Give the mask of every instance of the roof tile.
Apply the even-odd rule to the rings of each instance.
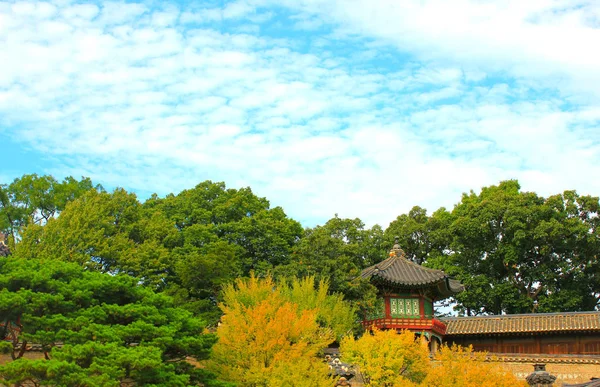
[[[564,313],[552,313],[505,315],[445,318],[444,321],[447,325],[446,335],[474,335],[489,334],[512,333],[530,333],[553,332],[584,331],[600,331],[600,312],[566,312]]]
[[[363,270],[361,274],[361,278],[377,277],[398,285],[411,286],[424,286],[434,284],[446,278],[446,274],[442,271],[424,267],[408,260],[402,256],[393,256],[383,261]]]

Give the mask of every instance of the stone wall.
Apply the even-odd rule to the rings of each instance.
[[[557,377],[556,386],[560,386],[564,383],[572,384],[589,381],[593,377],[600,377],[600,364],[563,363],[546,363],[546,371]],[[502,365],[511,371],[520,379],[524,379],[533,372],[533,366],[534,362],[501,361]]]

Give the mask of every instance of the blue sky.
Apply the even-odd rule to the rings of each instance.
[[[343,217],[359,217],[369,224],[387,224],[416,204],[431,210],[457,203],[461,193],[512,178],[519,179],[524,189],[548,195],[572,188],[583,194],[600,194],[600,2],[591,1],[365,0],[254,0],[195,2],[83,2],[59,1],[0,2],[0,182],[8,182],[25,173],[88,176],[107,187],[122,186],[144,197],[153,192],[162,195],[192,187],[203,180],[224,181],[230,187],[249,186],[307,226],[322,223],[337,213]]]

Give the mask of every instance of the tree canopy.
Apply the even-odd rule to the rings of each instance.
[[[517,379],[513,374],[506,370],[500,365],[486,361],[486,353],[474,353],[471,348],[442,346],[432,361],[424,338],[415,338],[415,334],[409,331],[399,333],[394,330],[381,331],[376,329],[371,332],[367,332],[358,339],[347,337],[341,342],[340,351],[345,361],[351,362],[359,366],[362,374],[366,377],[366,387],[477,387],[481,386],[492,387],[509,387],[526,386],[525,381]]]
[[[194,385],[201,381],[210,382],[211,378],[209,374],[192,366],[187,359],[205,359],[215,339],[213,335],[202,333],[206,324],[184,309],[176,308],[169,297],[139,285],[136,279],[127,275],[112,275],[86,270],[74,263],[13,258],[0,258],[0,311],[7,336],[12,340],[3,347],[15,360],[0,367],[0,377],[3,382],[19,385],[27,381],[40,385],[99,386],[117,386],[127,382],[143,385],[181,386]],[[45,359],[33,360],[24,355],[31,344],[45,354]]]
[[[367,386],[376,387],[392,387],[415,386],[424,379],[430,366],[429,352],[425,343],[420,340],[415,340],[415,335],[409,331],[405,331],[400,334],[394,330],[375,330],[367,332],[359,339],[349,336],[343,339],[340,346],[340,352],[345,361],[359,366],[361,371],[367,377]]]
[[[0,184],[0,230],[10,235],[12,257],[0,259],[0,324],[12,341],[1,345],[15,360],[0,368],[0,375],[6,382],[17,384],[27,380],[54,385],[110,385],[123,380],[149,385],[219,384],[202,368],[193,368],[189,359],[205,359],[215,338],[204,333],[205,321],[214,327],[222,316],[217,332],[219,337],[207,366],[225,380],[247,386],[279,386],[283,385],[330,386],[331,380],[316,353],[332,340],[338,340],[356,328],[356,309],[369,309],[376,302],[376,288],[358,277],[362,269],[384,260],[396,237],[409,258],[417,263],[443,270],[466,285],[466,290],[455,297],[456,307],[464,315],[589,310],[599,307],[600,271],[599,198],[568,191],[545,198],[531,192],[522,192],[517,181],[508,181],[465,194],[452,210],[441,208],[429,215],[426,209],[417,206],[396,218],[385,230],[376,224],[369,228],[359,219],[346,219],[335,216],[322,225],[306,229],[248,188],[234,189],[207,180],[190,189],[163,197],[153,195],[142,203],[135,194],[119,188],[108,193],[85,177],[80,180],[69,177],[60,182],[50,176],[25,175],[9,184]],[[401,359],[372,371],[371,382],[405,384],[426,383],[438,370],[423,375],[409,360],[422,351],[416,347],[408,352],[398,349]],[[347,356],[368,368],[383,347],[376,335],[344,340]],[[460,385],[493,370],[479,368],[463,373],[441,367],[445,380],[440,386]],[[458,364],[471,358],[470,351],[443,350],[438,361]],[[26,343],[35,343],[47,355],[45,360],[25,360]],[[392,365],[398,369],[390,380],[386,379]]]
[[[464,194],[460,203],[455,206],[450,216],[445,253],[429,261],[432,265],[443,269],[466,285],[467,290],[457,296],[460,308],[468,314],[486,314],[592,310],[597,307],[599,301],[598,272],[599,265],[597,258],[600,253],[600,237],[598,228],[599,202],[597,197],[581,196],[572,191],[544,198],[530,192],[521,192],[517,181],[507,181],[495,186],[483,188],[480,194]]]
[[[314,276],[319,280],[326,280],[330,285],[331,291],[343,294],[346,299],[354,302],[360,307],[373,303],[376,291],[368,282],[359,279],[361,270],[384,259],[387,254],[384,247],[383,232],[380,226],[376,225],[371,228],[366,228],[365,224],[359,219],[341,219],[337,215],[322,226],[306,229],[303,237],[295,247],[289,264],[277,267],[274,272],[278,276]]]
[[[280,207],[270,208],[267,200],[256,196],[248,189],[226,189],[225,184],[206,181],[189,190],[162,198],[154,195],[142,204],[135,195],[119,188],[110,193],[91,189],[66,205],[60,217],[49,219],[46,225],[30,224],[23,232],[23,239],[16,248],[22,256],[43,257],[76,262],[86,267],[110,273],[125,273],[139,278],[143,283],[172,295],[182,305],[196,313],[204,314],[211,322],[216,322],[219,312],[216,306],[221,286],[256,269],[257,273],[265,273],[277,265],[287,263],[293,247],[302,235],[303,230],[299,223],[287,217]]]
[[[100,185],[94,186],[90,178],[83,178],[79,180],[69,176],[60,182],[50,175],[39,176],[35,173],[16,178],[11,184],[0,184],[0,232],[10,236],[13,243],[18,241],[22,228],[32,223],[43,224],[60,213],[65,207],[68,202],[75,199],[91,189],[102,190]]]
[[[350,332],[355,322],[353,310],[339,295],[327,295],[328,287],[323,281],[315,288],[315,278],[293,279],[276,283],[269,277],[262,279],[252,276],[248,280],[238,279],[235,284],[226,286],[224,290],[224,299],[221,305],[224,314],[220,325],[217,330],[218,341],[213,348],[209,368],[213,370],[224,380],[237,383],[242,387],[276,387],[289,385],[310,387],[333,386],[333,380],[329,374],[327,366],[319,355],[320,351],[337,338]]]

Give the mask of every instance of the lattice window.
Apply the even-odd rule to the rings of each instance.
[[[396,318],[411,317],[416,317],[420,316],[419,301],[418,299],[406,299],[390,298],[390,308],[391,316]]]
[[[412,299],[412,312],[411,314],[415,316],[419,316],[420,315],[419,304],[419,300],[417,299]]]

